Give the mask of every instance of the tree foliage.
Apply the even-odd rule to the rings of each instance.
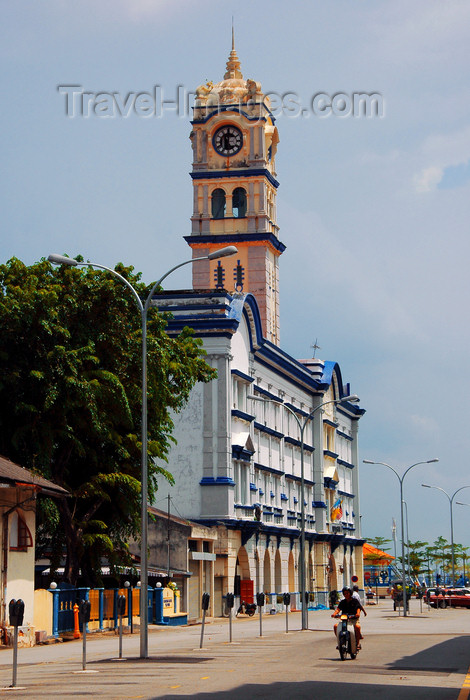
[[[128,537],[138,535],[140,510],[141,434],[141,320],[132,293],[110,273],[82,267],[53,267],[45,260],[28,267],[14,258],[0,266],[0,453],[68,489],[71,498],[42,504],[40,531],[49,535],[49,543],[66,546],[66,579],[75,583],[80,566],[91,584],[104,552],[111,560],[122,557]],[[171,441],[171,411],[178,412],[184,405],[194,384],[213,378],[213,370],[204,362],[201,344],[187,328],[175,339],[165,334],[166,318],[151,309],[148,321],[148,445],[149,501],[154,497],[160,478],[171,478],[169,473],[156,466],[154,459],[166,460]],[[152,286],[144,285],[133,269],[120,264],[116,268],[137,290],[144,300]]]
[[[375,537],[371,538],[366,538],[366,541],[371,545],[376,548],[386,552],[391,548],[384,546],[392,542],[390,541],[392,540],[384,538],[380,536]]]

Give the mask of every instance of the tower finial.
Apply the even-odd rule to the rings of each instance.
[[[235,50],[234,31],[234,21],[232,15],[232,47],[226,66],[226,72],[224,76],[224,80],[231,79],[242,79],[243,76],[240,70],[240,62],[238,58],[237,54]]]

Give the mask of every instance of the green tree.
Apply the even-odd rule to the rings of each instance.
[[[440,567],[444,574],[449,572],[451,565],[451,546],[445,537],[440,536],[433,542],[433,550],[431,557],[438,569]]]
[[[81,568],[89,583],[95,583],[101,555],[106,554],[111,561],[123,560],[129,537],[138,537],[140,520],[141,326],[134,299],[125,286],[108,273],[87,268],[53,267],[45,260],[28,267],[14,258],[0,266],[0,453],[68,489],[70,498],[44,504],[39,531],[66,550],[65,579],[75,584]],[[193,338],[189,329],[184,329],[177,338],[171,338],[165,333],[166,317],[152,310],[148,320],[148,363],[149,501],[155,496],[159,478],[172,478],[168,472],[156,466],[155,459],[165,460],[172,440],[171,411],[181,411],[195,382],[210,380],[215,375],[204,359],[200,341]],[[115,268],[145,297],[152,286],[146,287],[132,268],[120,264]]]
[[[461,544],[454,543],[454,554],[456,570],[456,576],[457,574],[457,569],[461,560],[463,567],[463,577],[466,581],[468,552],[470,549],[470,547],[465,547]]]
[[[423,564],[425,564],[427,560],[426,553],[427,542],[421,541],[405,543],[405,545],[409,551],[410,574],[416,578],[418,578],[423,568]]]
[[[385,545],[391,543],[391,540],[378,536],[376,537],[370,538],[366,538],[367,543],[383,551],[389,551],[390,548],[386,548]]]

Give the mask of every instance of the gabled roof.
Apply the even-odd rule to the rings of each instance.
[[[69,495],[68,491],[41,476],[37,475],[25,468],[18,465],[4,457],[0,456],[0,484],[7,484],[13,487],[22,485],[35,488],[46,495],[56,496],[60,496],[64,497]]]
[[[304,390],[315,395],[323,395],[335,381],[339,387],[334,398],[340,398],[348,393],[342,381],[339,365],[335,362],[327,362],[316,360],[297,360],[277,346],[263,337],[260,312],[256,298],[250,293],[231,293],[223,289],[205,290],[180,290],[164,291],[154,295],[151,303],[162,312],[170,312],[173,317],[168,319],[167,332],[171,335],[176,335],[186,326],[193,328],[195,337],[204,338],[224,337],[230,339],[237,331],[244,317],[248,332],[250,347],[256,362],[268,368]],[[366,412],[356,404],[344,404],[337,409],[356,419]]]

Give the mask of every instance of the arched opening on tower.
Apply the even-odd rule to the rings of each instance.
[[[241,187],[238,187],[234,189],[232,197],[232,206],[233,216],[236,218],[242,218],[246,217],[247,203],[247,198],[245,189]]]
[[[226,205],[226,196],[224,190],[220,188],[218,188],[213,191],[211,200],[212,216],[213,219],[222,219],[225,217]]]

